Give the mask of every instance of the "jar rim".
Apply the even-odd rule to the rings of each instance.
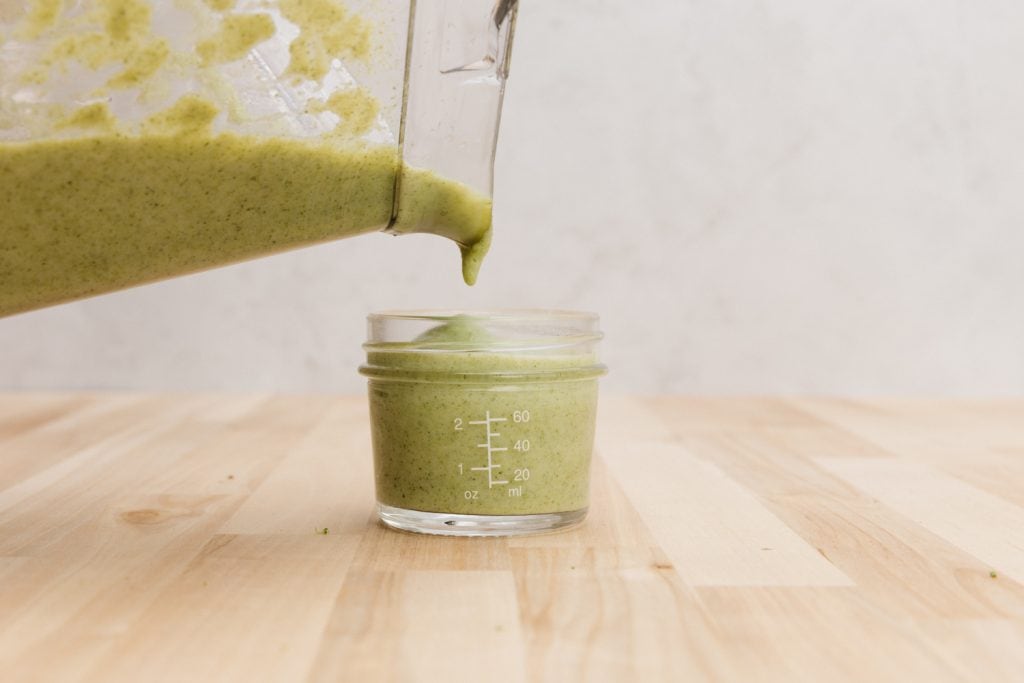
[[[367,315],[367,340],[364,349],[382,351],[392,350],[429,352],[446,351],[471,351],[552,353],[565,352],[577,354],[592,351],[596,343],[602,339],[597,313],[567,310],[522,308],[511,309],[458,310],[452,309],[424,310],[399,310],[375,312]],[[444,334],[430,336],[433,331],[450,329],[454,334],[446,338]]]
[[[385,310],[372,313],[367,316],[368,321],[401,320],[444,321],[465,317],[487,321],[520,322],[557,321],[597,322],[599,318],[598,313],[565,309],[523,308],[502,309],[493,309],[465,310],[451,309],[401,309]]]
[[[361,369],[362,374],[378,377],[414,374],[419,377],[456,374],[468,380],[478,377],[515,379],[552,377],[558,374],[574,377],[603,375],[607,369],[600,364],[597,347],[603,336],[599,327],[599,315],[587,312],[549,309],[491,309],[487,310],[413,310],[376,312],[368,316],[368,341],[362,345],[367,354],[367,362]]]

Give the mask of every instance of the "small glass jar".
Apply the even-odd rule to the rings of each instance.
[[[379,516],[386,525],[403,530],[446,535],[507,535],[542,532],[572,525],[584,520],[589,503],[589,475],[597,407],[598,379],[607,369],[598,362],[597,346],[601,336],[595,314],[541,310],[481,312],[386,312],[368,316],[367,362],[359,370],[367,377]]]

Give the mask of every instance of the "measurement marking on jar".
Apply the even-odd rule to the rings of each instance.
[[[485,448],[487,451],[487,467],[474,467],[470,470],[477,471],[486,471],[488,476],[488,485],[489,489],[497,485],[506,485],[510,482],[506,480],[498,480],[494,479],[494,471],[502,466],[493,462],[494,453],[507,451],[507,447],[498,447],[494,445],[492,440],[501,434],[492,431],[491,427],[494,423],[507,421],[507,418],[491,418],[490,411],[486,411],[484,420],[470,421],[469,425],[482,425],[486,427],[486,442],[482,444],[477,444],[477,448]]]

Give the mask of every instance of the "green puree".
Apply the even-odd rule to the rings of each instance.
[[[6,315],[301,246],[382,230],[391,219],[398,164],[393,147],[341,146],[292,140],[204,134],[205,120],[179,135],[147,134],[132,137],[106,133],[84,138],[0,144],[0,316]],[[454,239],[463,250],[465,279],[472,284],[490,238],[490,201],[461,185],[420,169],[401,169],[401,210],[392,232],[432,232]],[[202,119],[203,111],[187,112],[189,121]]]
[[[431,512],[495,515],[571,512],[589,507],[589,476],[597,402],[598,376],[602,371],[593,354],[559,355],[533,355],[520,351],[505,351],[471,323],[456,318],[406,345],[371,345],[363,372],[370,377],[369,394],[378,502],[394,507]],[[471,468],[488,466],[487,424],[471,424],[488,418],[505,418],[490,424],[491,446],[508,449],[492,451],[493,474]]]

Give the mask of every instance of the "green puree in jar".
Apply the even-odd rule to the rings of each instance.
[[[429,512],[487,515],[524,515],[583,510],[588,507],[590,466],[597,402],[598,376],[604,373],[593,352],[546,354],[526,351],[521,341],[504,348],[470,318],[453,318],[406,344],[368,344],[367,364],[361,371],[370,377],[369,393],[378,501],[387,506]]]

